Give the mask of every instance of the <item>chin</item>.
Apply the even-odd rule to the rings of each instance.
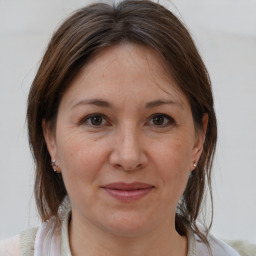
[[[105,230],[112,234],[116,236],[123,237],[132,237],[139,236],[145,233],[148,233],[152,228],[153,230],[153,222],[145,219],[145,216],[141,215],[138,217],[133,218],[130,216],[119,216],[113,219],[112,217],[108,222],[102,223],[102,224]]]

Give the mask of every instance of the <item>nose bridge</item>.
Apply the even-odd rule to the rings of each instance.
[[[134,158],[141,149],[139,134],[139,130],[134,127],[129,127],[129,126],[120,131],[121,135],[121,141],[120,139],[121,145],[120,150],[126,152],[126,151],[131,153],[134,152],[134,154],[133,156]]]
[[[116,145],[114,145],[114,149],[112,153],[112,164],[113,164],[126,170],[134,170],[144,166],[147,160],[144,149],[144,147],[141,135],[139,130],[136,126],[129,124],[125,125],[124,125],[117,131]]]

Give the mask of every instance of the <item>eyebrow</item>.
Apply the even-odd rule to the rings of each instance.
[[[73,109],[81,105],[94,105],[99,107],[112,108],[113,108],[113,105],[110,103],[104,100],[100,99],[83,99],[71,107]],[[157,107],[163,105],[177,105],[182,107],[183,106],[182,103],[173,101],[174,100],[155,100],[150,102],[149,102],[145,104],[145,108],[152,108]]]
[[[72,109],[78,106],[83,105],[95,105],[101,107],[113,108],[113,107],[109,102],[99,99],[84,99],[78,102],[74,105],[73,104]]]
[[[146,103],[145,107],[148,108],[152,108],[157,107],[163,105],[177,105],[182,107],[183,106],[182,103],[173,101],[174,100],[157,100],[153,101]]]

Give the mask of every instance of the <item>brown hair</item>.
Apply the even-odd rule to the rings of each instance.
[[[59,104],[63,94],[73,80],[93,55],[105,48],[123,42],[132,42],[150,47],[160,54],[176,83],[189,100],[196,129],[202,129],[202,117],[206,112],[209,117],[203,152],[196,168],[191,174],[185,191],[179,203],[176,216],[176,229],[182,235],[186,234],[185,227],[187,222],[204,242],[208,244],[206,237],[198,228],[196,221],[201,209],[207,186],[212,200],[211,183],[211,168],[216,145],[217,133],[216,120],[213,103],[210,81],[207,71],[189,33],[183,24],[168,10],[159,4],[146,0],[125,0],[113,6],[105,3],[94,4],[79,10],[66,20],[54,34],[49,44],[33,83],[29,94],[27,114],[29,140],[36,166],[35,189],[35,196],[39,212],[43,222],[53,216],[57,216],[58,209],[67,193],[61,176],[53,172],[50,164],[51,160],[45,142],[42,127],[42,120],[44,119],[52,124],[52,128],[54,128]]]

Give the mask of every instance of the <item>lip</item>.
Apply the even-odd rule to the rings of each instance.
[[[149,184],[139,182],[129,183],[125,183],[122,182],[118,183],[113,183],[100,187],[103,189],[111,196],[121,201],[128,202],[135,201],[140,199],[144,197],[153,190],[154,186]]]

